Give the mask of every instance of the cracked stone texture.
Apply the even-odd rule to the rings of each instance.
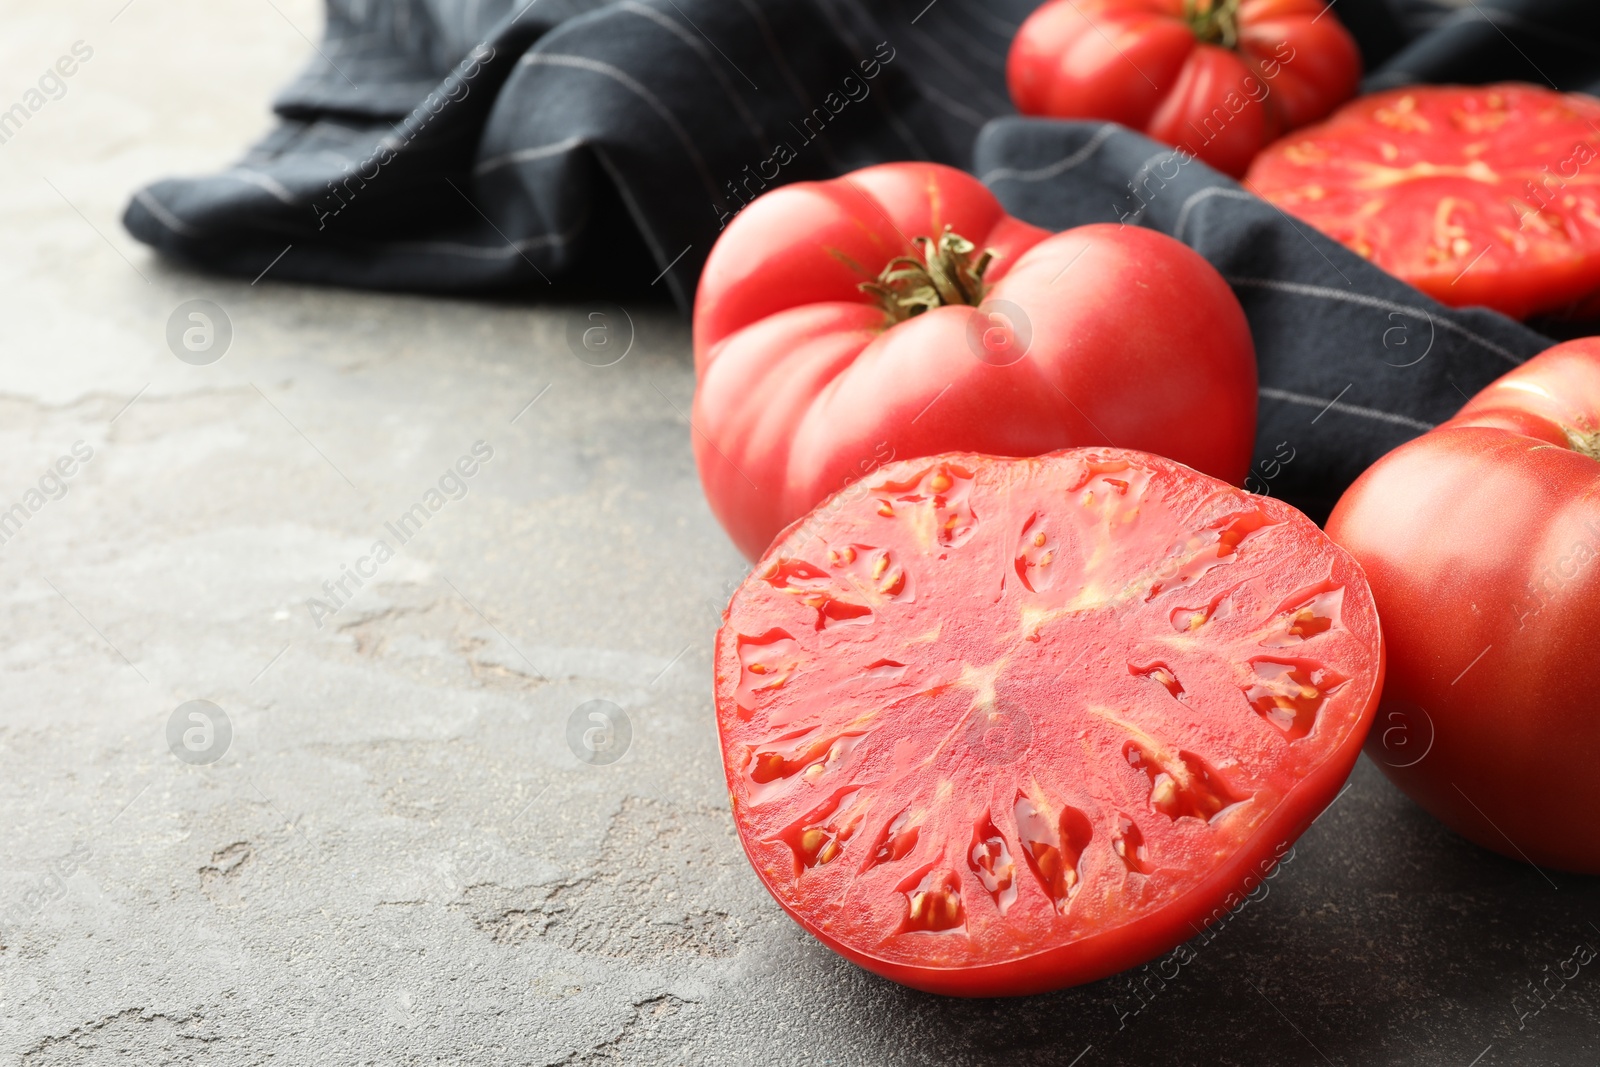
[[[93,456],[0,552],[0,826],[0,1058],[29,1066],[125,1063],[304,1064],[1593,1064],[1600,1053],[1600,960],[1530,1000],[1580,942],[1600,945],[1597,883],[1533,870],[1469,846],[1416,810],[1367,763],[1259,899],[1195,946],[1193,961],[1012,1003],[944,1000],[901,989],[837,959],[794,926],[760,888],[738,849],[727,812],[709,703],[709,653],[718,611],[743,568],[700,499],[685,420],[692,389],[688,331],[668,308],[637,303],[635,348],[614,368],[585,366],[566,349],[566,325],[586,309],[339,292],[204,277],[150,257],[116,223],[129,191],[158,175],[223,167],[270,122],[265,102],[303,59],[321,18],[313,0],[213,4],[194,0],[3,0],[1,107],[81,38],[95,55],[1,152],[0,506],[10,506],[80,440]],[[479,440],[494,456],[339,612],[316,626],[306,606]],[[213,366],[181,364],[164,346],[167,316],[191,298],[215,300],[234,324],[232,348]],[[635,739],[620,763],[588,767],[568,751],[567,717],[591,698],[625,708]],[[167,750],[167,718],[192,698],[219,704],[235,734],[218,763],[188,766]]]

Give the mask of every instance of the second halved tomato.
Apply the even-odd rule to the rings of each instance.
[[[1261,154],[1249,170],[1246,187],[1441,302],[1453,306],[1484,305],[1517,318],[1557,311],[1580,318],[1600,313],[1600,303],[1589,303],[1600,291],[1600,103],[1580,93],[1561,94],[1533,85],[1502,84],[1487,86],[1412,86],[1358,99],[1321,124],[1279,141]]]
[[[692,421],[697,462],[711,508],[740,549],[754,560],[778,532],[833,492],[892,459],[959,450],[1023,457],[1091,443],[1153,451],[1235,484],[1248,472],[1255,427],[1256,371],[1248,321],[1224,279],[1199,254],[1167,236],[1134,227],[1091,225],[1053,235],[1008,216],[987,188],[965,172],[938,165],[903,163],[872,167],[829,182],[792,184],[758,198],[731,223],[708,258],[693,315],[697,384]]]

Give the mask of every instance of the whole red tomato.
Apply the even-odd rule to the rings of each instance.
[[[1600,101],[1582,94],[1562,94],[1534,85],[1502,84],[1487,86],[1413,86],[1357,99],[1326,121],[1270,146],[1251,166],[1246,184],[1255,192],[1449,306],[1485,305],[1517,318],[1564,309],[1600,292],[1600,127]],[[1574,310],[1576,315],[1600,313],[1598,305]]]
[[[1155,231],[1096,224],[1053,235],[1008,216],[984,185],[964,172],[940,165],[904,163],[872,167],[832,181],[788,185],[758,198],[731,223],[708,258],[693,314],[697,383],[692,418],[696,459],[711,508],[740,549],[754,560],[778,532],[825,497],[890,459],[961,449],[1016,457],[1099,442],[1156,452],[1235,483],[1247,473],[1253,445],[1256,393],[1253,345],[1243,312],[1221,275],[1193,250]]]
[[[1600,823],[1581,815],[1594,810],[1594,768],[1600,760],[1600,716],[1584,681],[1596,660],[1593,628],[1600,602],[1600,338],[1558,344],[1489,386],[1448,423],[1386,455],[1351,486],[1332,513],[1326,531],[1360,561],[1372,586],[1388,644],[1388,679],[1367,751],[1399,787],[1448,825],[1484,847],[1543,866],[1600,874]]]
[[[894,462],[833,497],[781,534],[731,600],[715,645],[715,700],[728,789],[743,848],[770,893],[806,930],[859,966],[920,989],[971,997],[1027,993],[1095,980],[1173,949],[1223,918],[1262,882],[1339,789],[1358,756],[1383,682],[1383,637],[1361,568],[1300,512],[1147,453],[1089,447],[1018,460],[961,453]]]
[[[1256,153],[1286,131],[1322,118],[1354,93],[1362,71],[1357,46],[1323,0],[1055,0],[1037,9],[1021,26],[1011,46],[1007,74],[1012,100],[1023,114],[1062,118],[1100,118],[1114,121],[1181,148],[1228,175],[1241,176]]]

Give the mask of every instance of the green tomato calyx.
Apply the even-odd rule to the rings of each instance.
[[[913,242],[921,252],[922,258],[907,255],[893,258],[874,281],[861,283],[858,289],[873,296],[896,324],[935,308],[948,305],[979,306],[988,290],[983,276],[996,255],[992,248],[979,251],[973,243],[946,226],[937,241],[927,236],[915,237]]]
[[[1241,0],[1185,0],[1184,9],[1185,19],[1198,40],[1202,43],[1233,49],[1237,47],[1239,37],[1238,12]]]
[[[1591,459],[1600,461],[1600,431],[1586,431],[1574,427],[1562,425],[1562,429],[1571,449]]]

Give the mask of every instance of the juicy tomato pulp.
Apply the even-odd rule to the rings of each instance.
[[[716,701],[727,781],[743,846],[766,887],[804,928],[851,961],[914,988],[957,995],[1024,994],[1097,979],[1173,948],[1229,909],[1332,799],[1357,757],[1381,684],[1384,653],[1372,598],[1358,565],[1298,511],[1143,452],[1080,448],[1025,460],[957,454],[892,463],[826,501],[780,536],[731,600],[716,646]]]
[[[1448,306],[1484,305],[1518,318],[1564,309],[1600,290],[1600,167],[1592,166],[1600,155],[1600,101],[1577,94],[1564,95],[1533,86],[1506,84],[1483,87],[1412,87],[1360,98],[1325,122],[1288,137],[1264,151],[1249,170],[1247,187]]]

